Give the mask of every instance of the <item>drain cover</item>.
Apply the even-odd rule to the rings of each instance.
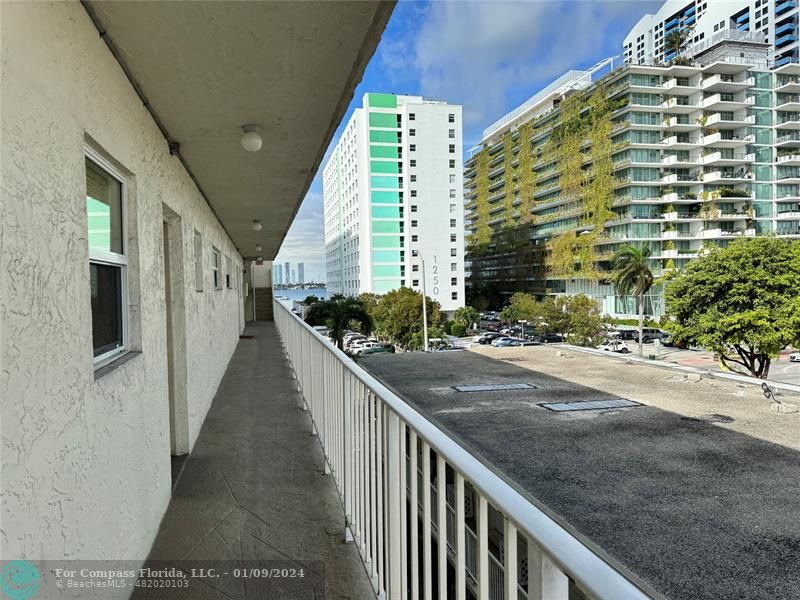
[[[457,392],[476,392],[499,391],[507,391],[531,389],[537,389],[536,386],[526,383],[514,383],[510,384],[484,384],[472,385],[452,386]]]
[[[579,401],[559,403],[542,403],[541,406],[549,410],[558,412],[590,410],[596,410],[642,406],[642,404],[634,401],[618,398],[619,399],[597,400]]]
[[[692,422],[726,423],[731,423],[735,421],[735,419],[731,417],[726,415],[716,414],[709,414],[707,415],[701,415],[697,417],[681,417],[682,420]]]

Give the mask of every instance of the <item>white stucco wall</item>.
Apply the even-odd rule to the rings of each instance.
[[[2,9],[2,208],[0,220],[0,399],[2,403],[2,512],[0,556],[4,559],[145,559],[170,497],[170,460],[162,231],[162,202],[180,216],[183,239],[187,386],[190,441],[194,441],[240,334],[241,299],[238,288],[211,290],[208,251],[203,258],[206,279],[202,293],[195,290],[193,230],[202,232],[204,250],[212,243],[241,267],[241,258],[179,162],[168,153],[167,144],[79,3],[3,2]],[[139,318],[139,355],[95,381],[93,367],[83,145],[88,137],[132,175],[130,188],[138,231],[129,243],[138,257],[132,268],[141,290],[132,296],[134,319]]]

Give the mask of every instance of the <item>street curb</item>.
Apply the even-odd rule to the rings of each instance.
[[[700,375],[704,377],[731,381],[753,385],[761,388],[762,384],[767,383],[772,390],[780,390],[800,394],[800,386],[771,380],[765,380],[736,374],[719,372],[708,369],[703,369],[671,363],[651,360],[630,354],[622,355],[589,348],[565,344],[560,344],[561,347],[576,351],[605,357],[627,362],[633,362],[653,367],[686,373]]]

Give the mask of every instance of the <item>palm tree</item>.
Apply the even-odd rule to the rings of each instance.
[[[342,351],[344,332],[352,322],[357,322],[363,334],[369,334],[373,328],[373,319],[360,300],[354,297],[335,294],[330,299],[313,304],[306,316],[306,322],[313,324],[325,324],[330,330],[331,337],[335,340],[337,347]]]
[[[474,308],[470,306],[466,306],[458,309],[454,313],[453,320],[458,323],[462,324],[466,330],[470,329],[472,325],[477,323],[480,318],[479,312]]]
[[[676,58],[681,54],[688,44],[693,28],[689,27],[684,28],[676,28],[667,34],[664,39],[664,48],[665,56],[674,53]]]
[[[647,246],[640,248],[626,244],[618,250],[613,261],[613,282],[618,294],[624,296],[633,295],[637,299],[638,321],[638,345],[640,357],[643,353],[644,298],[654,283],[654,276],[649,265],[649,258],[652,250]]]

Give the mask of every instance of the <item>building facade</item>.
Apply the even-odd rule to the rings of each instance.
[[[273,266],[273,283],[280,286],[283,282],[282,277],[282,269],[280,264],[275,263]]]
[[[297,283],[301,284],[305,283],[304,266],[304,263],[300,262],[299,261],[297,268]]]
[[[426,294],[440,303],[444,311],[451,311],[464,305],[464,253],[462,144],[461,107],[419,97],[387,94],[365,94],[362,108],[356,109],[323,170],[327,286],[330,292],[351,295],[367,292],[380,294],[405,286]]]
[[[633,298],[617,297],[609,280],[610,260],[621,244],[646,245],[652,249],[651,267],[657,276],[681,268],[711,245],[725,246],[733,239],[771,233],[787,237],[800,237],[800,67],[791,62],[773,70],[768,62],[769,46],[740,33],[737,40],[706,44],[686,65],[652,66],[628,64],[593,82],[588,74],[573,71],[487,130],[481,148],[465,165],[470,296],[487,296],[495,303],[517,290],[540,295],[585,293],[596,298],[607,315],[634,314]],[[647,312],[656,316],[663,313],[662,289],[656,285],[648,299]]]
[[[675,58],[676,53],[664,42],[672,31],[690,29],[689,44],[702,42],[726,30],[753,32],[763,41],[771,45],[774,53],[774,65],[779,66],[798,61],[798,15],[800,11],[796,0],[734,0],[730,1],[712,0],[669,0],[654,14],[645,15],[630,32],[623,42],[625,63],[647,64],[657,61],[665,63]]]
[[[293,281],[291,275],[291,271],[290,264],[288,261],[284,263],[284,284],[289,284],[293,283]]]

